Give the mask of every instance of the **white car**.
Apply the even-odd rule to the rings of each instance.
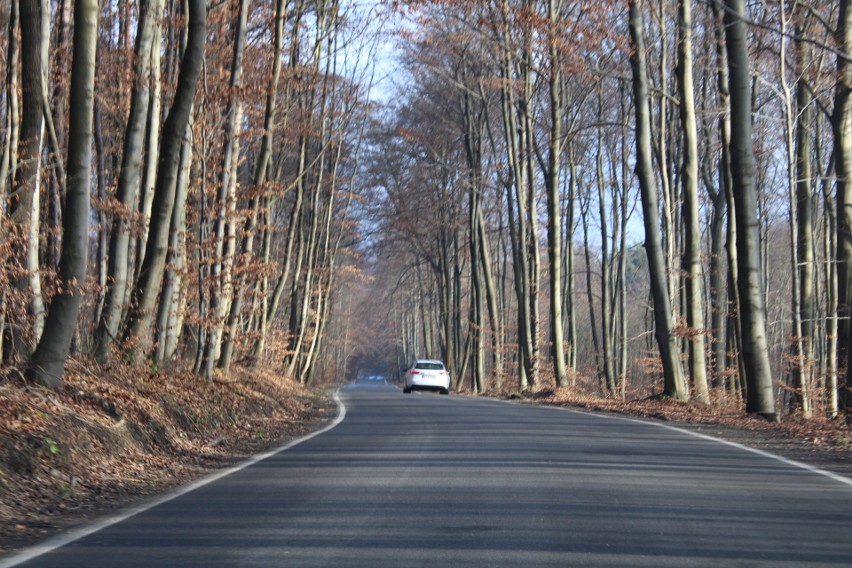
[[[416,360],[408,371],[405,372],[403,379],[403,393],[409,393],[413,390],[436,390],[443,394],[449,394],[450,384],[450,376],[444,364],[438,360]]]

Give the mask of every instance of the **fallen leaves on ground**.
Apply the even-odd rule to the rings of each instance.
[[[155,371],[123,365],[96,365],[89,361],[71,361],[61,390],[50,390],[25,383],[14,369],[0,370],[0,552],[36,541],[69,525],[181,483],[281,443],[284,439],[309,432],[330,413],[331,403],[323,396],[268,370],[237,368],[228,375],[207,380],[184,370]]]

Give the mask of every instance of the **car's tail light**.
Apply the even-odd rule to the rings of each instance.
[[[410,374],[414,375],[419,374],[421,373],[417,370],[412,369],[411,371],[410,369]]]

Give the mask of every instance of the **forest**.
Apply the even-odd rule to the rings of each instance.
[[[567,388],[621,400],[652,397],[709,405],[733,405],[763,417],[844,418],[852,399],[847,383],[852,244],[852,18],[849,0],[486,0],[403,0],[383,2],[331,0],[11,0],[0,11],[0,134],[2,366],[34,383],[61,389],[69,360],[97,366],[115,362],[147,369],[186,369],[209,381],[238,367],[271,370],[304,385],[336,384],[367,368],[393,377],[418,356],[445,360],[458,392],[493,394]]]

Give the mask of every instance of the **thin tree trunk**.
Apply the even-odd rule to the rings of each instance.
[[[222,173],[216,197],[215,208],[217,215],[214,232],[214,241],[215,253],[212,269],[213,283],[210,305],[212,321],[212,328],[207,338],[207,345],[202,373],[208,379],[212,378],[213,373],[220,349],[222,330],[228,310],[227,300],[231,295],[233,256],[233,211],[238,171],[239,137],[242,130],[242,85],[243,63],[247,16],[250,0],[239,0],[229,88],[230,94],[225,112],[224,145],[221,169]]]
[[[20,0],[19,4],[21,80],[21,115],[17,163],[15,168],[14,187],[8,198],[8,219],[16,232],[13,253],[17,267],[12,273],[10,278],[26,307],[13,311],[12,338],[8,355],[14,358],[25,356],[33,339],[39,310],[35,299],[40,293],[40,283],[35,280],[38,276],[38,266],[32,267],[33,258],[37,259],[38,239],[33,242],[31,235],[37,232],[39,215],[33,216],[33,208],[37,207],[40,182],[40,170],[44,126],[43,121],[44,73],[42,51],[45,45],[42,20],[49,17],[49,5],[43,0]]]
[[[584,193],[581,186],[578,192],[581,220],[583,235],[583,248],[585,265],[586,283],[586,293],[590,319],[589,326],[591,330],[593,350],[596,364],[596,372],[598,376],[603,376],[605,372],[601,360],[602,352],[597,327],[597,321],[605,322],[605,319],[602,313],[600,320],[595,316],[595,306],[592,281],[591,250],[589,239],[589,222],[591,197],[589,193]],[[605,384],[601,390],[605,392]]]
[[[641,192],[645,230],[645,247],[648,260],[654,306],[655,332],[663,369],[664,396],[677,400],[685,400],[687,395],[679,353],[677,339],[673,327],[671,304],[668,290],[663,251],[659,236],[659,222],[657,186],[653,168],[650,129],[650,108],[647,81],[646,59],[641,0],[629,0],[629,26],[633,49],[630,57],[633,80],[634,100],[636,108],[636,142],[637,161],[636,170]]]
[[[107,158],[104,145],[101,109],[96,97],[94,104],[94,135],[97,189],[97,196],[102,206],[96,208],[98,232],[97,249],[97,266],[98,300],[93,323],[96,327],[102,316],[103,307],[107,285],[107,261],[108,249],[107,216],[103,206],[106,201],[107,189],[107,169],[106,162]]]
[[[132,341],[133,359],[138,360],[148,348],[146,337],[150,329],[163,276],[172,214],[174,206],[181,144],[189,119],[203,60],[206,31],[206,0],[188,0],[187,41],[173,103],[163,127],[161,147],[154,202],[156,206],[151,218],[144,262],[134,291],[132,305],[123,339]]]
[[[131,96],[130,111],[125,133],[121,167],[116,190],[116,197],[120,210],[114,213],[109,244],[107,286],[103,312],[95,336],[95,355],[100,358],[106,357],[111,343],[118,332],[124,310],[125,299],[131,273],[129,250],[131,239],[131,213],[136,207],[140,187],[144,144],[150,94],[150,76],[152,44],[159,44],[155,37],[163,0],[153,0],[142,8],[135,49],[136,57],[136,76]]]
[[[838,24],[836,34],[838,48],[836,81],[832,119],[834,142],[834,156],[837,181],[836,213],[837,225],[837,244],[838,313],[840,319],[838,345],[839,367],[847,369],[845,404],[847,411],[847,421],[852,420],[852,415],[849,411],[852,406],[852,381],[849,377],[849,362],[852,349],[849,318],[852,313],[852,247],[852,65],[845,54],[852,53],[852,2],[848,0],[839,0]]]
[[[552,352],[556,385],[560,387],[568,386],[567,370],[564,347],[562,301],[562,241],[560,187],[560,167],[562,156],[562,123],[563,117],[562,98],[562,74],[560,68],[560,56],[556,38],[558,18],[557,0],[548,0],[549,48],[549,87],[550,127],[548,135],[548,146],[547,169],[545,173],[545,182],[547,198],[548,224],[547,228],[548,240],[548,254],[550,270],[550,325],[553,345]]]
[[[145,245],[148,235],[150,218],[153,204],[159,155],[159,144],[161,131],[162,113],[161,47],[159,39],[162,35],[162,24],[161,17],[163,0],[156,0],[158,16],[155,21],[154,37],[158,39],[152,42],[150,60],[150,80],[152,87],[149,98],[147,116],[143,173],[141,183],[141,193],[138,203],[138,209],[144,222],[142,234],[135,242],[136,255],[135,262],[137,275],[144,260]],[[180,39],[185,45],[186,34],[182,32]]]
[[[172,357],[176,351],[180,332],[182,326],[181,307],[183,296],[182,290],[186,263],[186,203],[190,180],[190,172],[192,165],[192,118],[190,118],[185,139],[182,145],[175,200],[169,237],[167,264],[158,310],[156,329],[157,337],[156,361],[161,363]]]
[[[287,0],[276,0],[275,25],[273,52],[277,56],[273,57],[272,73],[266,98],[263,135],[261,141],[261,147],[255,164],[253,182],[257,192],[266,184],[272,150],[272,142],[275,129],[275,122],[277,111],[277,95],[281,72],[281,53],[284,37],[284,23],[287,16]],[[242,309],[246,280],[243,276],[235,286],[234,297],[232,301],[218,366],[227,371],[230,367],[235,346],[237,326]],[[255,236],[261,199],[258,194],[251,198],[249,206],[249,216],[246,220],[241,248],[244,264],[249,263],[254,255]]]
[[[801,385],[803,409],[810,396],[808,386],[813,376],[813,362],[815,350],[815,323],[816,319],[814,289],[815,247],[813,241],[813,202],[811,161],[814,112],[812,93],[806,77],[801,76],[797,85],[796,166],[797,239],[799,271],[801,327],[804,354],[807,358],[808,364],[804,381]],[[801,71],[807,66],[811,55],[810,44],[800,39],[796,41],[798,66]],[[797,28],[797,37],[802,39],[804,32],[801,28]]]
[[[789,218],[791,234],[791,274],[792,350],[793,366],[791,370],[797,392],[795,397],[804,417],[810,418],[812,401],[809,392],[812,368],[808,347],[812,341],[812,302],[811,269],[813,261],[811,211],[809,125],[804,120],[809,109],[803,108],[800,103],[808,104],[808,94],[803,96],[802,91],[807,91],[804,77],[800,75],[797,82],[796,105],[786,79],[787,71],[786,47],[787,13],[782,2],[780,16],[782,33],[779,66],[785,114],[785,144],[788,172],[790,204]],[[807,49],[803,50],[801,41],[796,41],[796,54],[799,68],[804,68],[808,54]],[[803,301],[809,303],[809,315],[805,317]],[[805,319],[807,319],[809,330],[805,332]],[[807,152],[803,158],[801,151]]]
[[[4,149],[2,159],[0,163],[0,194],[5,201],[12,188],[11,181],[15,179],[15,163],[18,151],[19,108],[18,87],[18,52],[19,2],[13,0],[10,5],[9,21],[7,31],[6,76],[5,80],[6,96],[6,103]],[[5,211],[0,211],[0,216],[5,216]]]
[[[598,197],[598,209],[601,244],[601,278],[600,282],[601,322],[601,351],[602,369],[607,396],[612,397],[616,396],[617,390],[613,365],[613,351],[614,341],[611,324],[613,312],[611,300],[612,294],[610,240],[606,207],[605,187],[606,183],[603,162],[603,157],[605,150],[605,142],[600,132],[596,144],[596,181]],[[600,91],[598,112],[602,115],[603,95]]]
[[[691,0],[679,0],[679,44],[677,75],[681,120],[683,131],[683,167],[682,171],[684,240],[683,271],[685,279],[686,311],[687,324],[689,328],[689,364],[695,400],[706,405],[710,402],[706,373],[703,292],[703,275],[701,259],[701,238],[698,195],[698,151],[697,128],[694,103],[692,60],[692,33]]]

